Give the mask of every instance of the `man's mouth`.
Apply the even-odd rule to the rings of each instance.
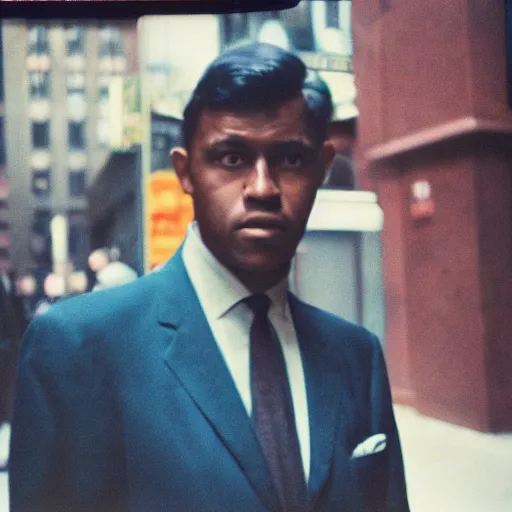
[[[238,229],[249,228],[275,229],[285,230],[285,222],[281,219],[276,217],[264,216],[253,217],[249,218],[239,224]]]
[[[237,227],[238,231],[243,235],[252,238],[273,238],[279,236],[286,230],[286,226],[285,222],[278,218],[260,216],[262,217],[254,217],[240,223]]]

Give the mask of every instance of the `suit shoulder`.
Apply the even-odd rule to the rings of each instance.
[[[87,361],[98,360],[99,354],[105,354],[104,350],[105,346],[124,339],[135,330],[146,312],[157,302],[153,297],[156,292],[156,281],[149,274],[132,283],[115,288],[88,293],[72,298],[64,299],[51,307],[48,311],[34,318],[27,328],[21,344],[20,361],[22,365],[29,364],[47,368],[57,368],[63,371],[88,364]]]
[[[161,282],[151,274],[128,284],[114,288],[100,291],[96,291],[70,298],[64,299],[54,305],[46,312],[36,317],[30,324],[25,336],[34,345],[37,339],[49,348],[57,344],[68,348],[101,339],[106,339],[113,333],[118,338],[134,329],[145,313],[150,314],[158,302],[155,297]]]
[[[106,319],[114,319],[118,317],[124,317],[132,312],[140,311],[141,306],[148,306],[156,291],[155,287],[157,279],[152,274],[142,277],[133,282],[113,288],[86,293],[78,296],[63,299],[41,316],[62,320],[67,323],[71,322],[88,323],[102,321]]]

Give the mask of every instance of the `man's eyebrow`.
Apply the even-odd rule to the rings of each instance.
[[[234,135],[229,135],[231,136],[221,137],[208,141],[208,146],[212,147],[221,146],[246,146],[250,144],[246,139],[240,136]]]
[[[314,144],[310,141],[304,138],[293,138],[271,141],[265,144],[270,148],[292,148],[310,150],[314,150],[315,148]],[[243,137],[234,135],[233,135],[211,140],[208,144],[209,147],[229,146],[246,147],[253,145],[251,141]]]

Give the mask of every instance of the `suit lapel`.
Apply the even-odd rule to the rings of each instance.
[[[309,483],[308,487],[310,499],[313,502],[327,479],[332,462],[335,435],[340,426],[340,407],[343,389],[342,378],[338,368],[331,366],[332,356],[328,352],[328,345],[326,341],[328,337],[327,329],[321,322],[314,309],[301,302],[290,293],[290,306],[299,343],[304,367],[308,405],[311,446],[311,461]]]
[[[174,331],[173,339],[165,354],[165,362],[169,368],[177,377],[190,396],[244,472],[248,480],[264,504],[271,510],[276,509],[277,503],[276,494],[259,445],[252,426],[230,373],[219,350],[185,269],[180,251],[161,272],[168,277],[168,285],[162,293],[159,319],[162,324]]]

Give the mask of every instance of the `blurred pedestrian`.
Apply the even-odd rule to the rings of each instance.
[[[137,272],[129,266],[119,260],[120,256],[120,250],[116,247],[109,248],[104,248],[98,249],[92,252],[88,259],[89,266],[95,274],[95,283],[92,288],[92,291],[96,291],[115,287],[135,281],[138,277]]]
[[[13,392],[19,344],[24,326],[20,313],[20,309],[17,305],[11,278],[4,272],[0,272],[0,470],[6,468],[9,452],[9,439]]]
[[[98,248],[91,252],[88,258],[88,263],[89,267],[95,274],[107,266],[111,262],[110,256],[110,252],[108,248]]]
[[[15,294],[21,304],[22,314],[26,326],[32,320],[36,305],[40,298],[40,293],[38,293],[39,286],[35,276],[31,274],[26,274],[16,279],[15,284]]]
[[[96,291],[123,285],[135,281],[138,277],[137,272],[123,262],[118,261],[114,261],[110,263],[96,274],[96,284],[93,288],[93,291]]]

